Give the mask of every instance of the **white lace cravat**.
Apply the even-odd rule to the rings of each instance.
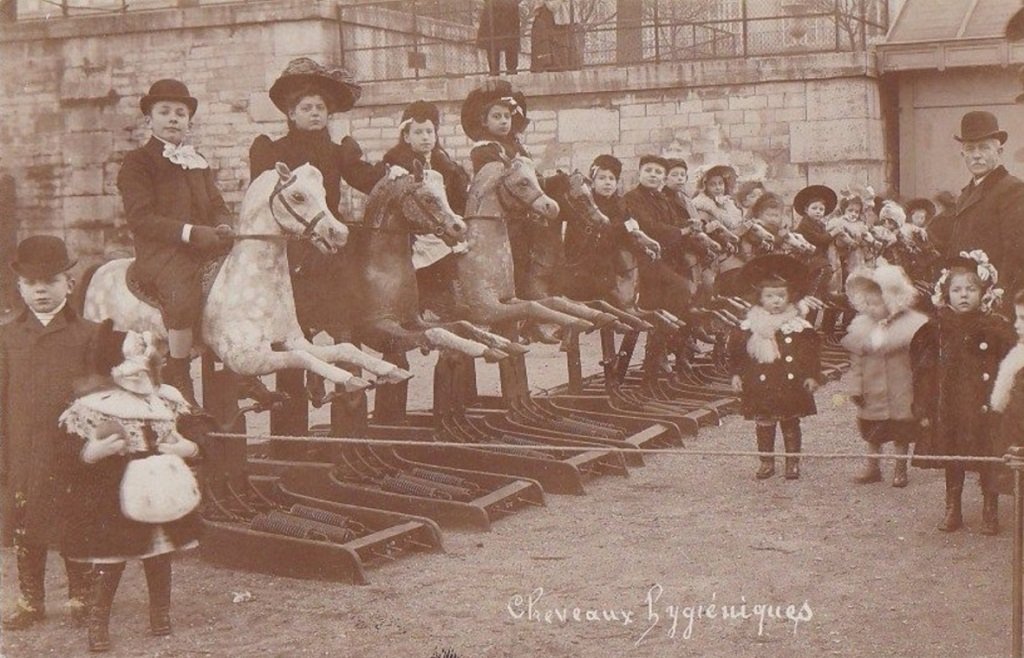
[[[178,165],[187,170],[192,169],[205,169],[209,168],[208,162],[199,154],[195,150],[193,146],[184,144],[176,146],[165,142],[163,156],[173,163]]]

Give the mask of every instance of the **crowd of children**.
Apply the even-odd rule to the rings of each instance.
[[[1005,491],[1005,473],[985,463],[938,460],[943,456],[998,456],[1024,427],[1024,296],[1002,301],[998,272],[981,250],[941,262],[926,250],[895,252],[898,241],[925,234],[937,208],[927,200],[882,203],[869,188],[842,195],[823,185],[806,186],[788,203],[759,181],[740,182],[733,167],[719,163],[696,172],[692,191],[688,163],[652,153],[638,158],[638,185],[621,191],[622,161],[610,154],[598,155],[587,170],[596,205],[612,223],[596,243],[598,294],[621,308],[658,308],[684,317],[696,301],[714,295],[717,275],[735,269],[735,287],[752,306],[727,343],[728,361],[744,417],[754,421],[760,480],[775,474],[776,438],[781,431],[787,480],[800,478],[801,418],[816,413],[814,393],[821,384],[821,329],[835,328],[827,313],[811,314],[808,300],[849,301],[843,344],[853,363],[845,382],[867,454],[857,483],[881,482],[880,453],[889,442],[897,454],[891,485],[905,488],[912,444],[914,465],[946,472],[946,512],[939,529],[950,532],[962,527],[961,497],[966,471],[979,471],[983,495],[982,533],[998,533],[997,494]],[[170,554],[196,544],[198,524],[184,462],[200,457],[200,446],[178,433],[175,421],[194,404],[188,371],[205,264],[232,246],[231,221],[206,160],[185,142],[198,102],[179,81],[161,80],[142,99],[140,106],[153,135],[146,145],[126,155],[118,181],[140,263],[135,274],[158,298],[170,339],[165,377],[175,388],[161,384],[160,353],[149,335],[119,336],[77,316],[68,301],[73,263],[60,239],[37,235],[21,242],[13,265],[26,309],[0,331],[4,538],[15,543],[21,600],[3,628],[27,628],[44,618],[43,578],[48,545],[62,546],[75,619],[87,620],[90,650],[106,651],[111,603],[127,559],[141,559],[150,591],[150,631],[159,636],[170,632]],[[260,135],[251,146],[252,177],[281,161],[293,167],[309,161],[322,172],[330,206],[337,209],[342,181],[367,194],[392,164],[409,168],[416,162],[443,172],[451,206],[461,213],[472,176],[487,164],[526,156],[527,98],[505,81],[495,80],[472,92],[461,110],[462,129],[475,143],[467,167],[455,162],[438,142],[441,115],[435,105],[419,100],[404,110],[393,149],[373,165],[349,136],[337,142],[327,133],[327,116],[351,108],[360,89],[345,73],[302,59],[292,62],[269,92],[288,120],[288,134],[276,140]],[[320,256],[295,245],[289,253],[302,325],[331,330],[335,319],[322,313],[335,305],[317,304],[336,265],[317,265]],[[446,287],[457,251],[427,238],[412,247],[424,291]],[[508,221],[518,296],[526,297],[537,266],[530,252],[532,218]],[[125,482],[139,482],[141,468],[162,472],[166,486],[179,494],[173,510],[136,507]],[[794,234],[808,247],[806,255],[759,254],[758,244]],[[923,278],[935,287],[932,299],[922,299],[915,284]],[[71,384],[91,375],[103,378],[76,390]],[[532,339],[558,340],[536,326]],[[1015,326],[1000,314],[1015,311]]]

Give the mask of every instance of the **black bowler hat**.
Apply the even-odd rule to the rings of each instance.
[[[809,185],[798,192],[794,198],[792,206],[797,213],[803,216],[807,208],[813,201],[818,200],[822,201],[825,206],[825,215],[827,216],[835,210],[838,200],[836,192],[830,188],[824,185]]]
[[[75,260],[70,259],[64,241],[57,237],[46,235],[30,236],[24,240],[17,246],[15,259],[10,265],[11,269],[20,276],[33,279],[44,279],[66,271],[76,264]]]
[[[998,121],[994,114],[986,111],[972,111],[963,115],[961,122],[961,132],[960,136],[954,135],[954,139],[960,142],[973,142],[994,137],[1003,145],[1009,136],[1006,131],[999,129]]]
[[[140,99],[140,107],[144,115],[148,115],[153,105],[161,101],[172,101],[184,103],[188,108],[190,117],[194,115],[198,106],[197,98],[192,97],[186,85],[178,80],[170,79],[162,79],[154,83],[147,94]]]

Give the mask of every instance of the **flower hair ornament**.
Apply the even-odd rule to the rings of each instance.
[[[511,96],[500,97],[498,102],[507,105],[512,114],[518,114],[521,116],[525,116],[522,108],[516,100]]]
[[[973,261],[976,265],[975,272],[986,289],[982,296],[981,309],[984,313],[989,313],[993,307],[1001,301],[1004,293],[1004,289],[996,287],[998,280],[998,271],[990,262],[987,254],[983,250],[977,249],[969,252],[961,251],[959,257],[963,260]],[[937,308],[946,304],[944,286],[948,283],[951,273],[951,266],[941,269],[941,274],[934,287],[931,301]]]

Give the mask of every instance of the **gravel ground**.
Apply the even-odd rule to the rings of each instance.
[[[912,470],[910,486],[899,491],[884,484],[860,486],[850,483],[858,464],[852,461],[805,459],[800,481],[753,480],[754,458],[653,456],[626,477],[605,477],[589,482],[583,497],[547,495],[547,508],[527,509],[495,524],[490,533],[444,532],[445,552],[413,556],[371,571],[366,587],[287,579],[220,569],[187,554],[175,564],[174,635],[161,639],[146,636],[146,593],[140,566],[128,567],[112,616],[113,656],[295,655],[415,657],[576,656],[1001,656],[1010,653],[1010,535],[980,536],[980,492],[972,479],[965,491],[966,530],[949,535],[934,530],[942,515],[943,485],[940,472]],[[51,613],[44,626],[3,637],[3,656],[85,655],[84,631],[71,628],[61,604],[65,580],[56,555],[50,558]],[[805,451],[860,451],[852,410],[835,382],[818,392],[819,415],[804,421]],[[738,417],[728,417],[720,427],[705,429],[687,445],[704,449],[752,449],[753,427]],[[537,348],[529,355],[531,383],[539,389],[565,380],[564,361],[553,348]],[[416,356],[412,407],[429,408],[431,357]],[[3,551],[2,600],[7,611],[15,598],[13,554]],[[481,389],[497,391],[495,368],[483,367]],[[596,337],[585,338],[584,363],[596,364]],[[1010,500],[1004,498],[1001,521],[1010,526]],[[233,592],[250,592],[251,600],[233,604]],[[601,619],[586,621],[588,610]]]

